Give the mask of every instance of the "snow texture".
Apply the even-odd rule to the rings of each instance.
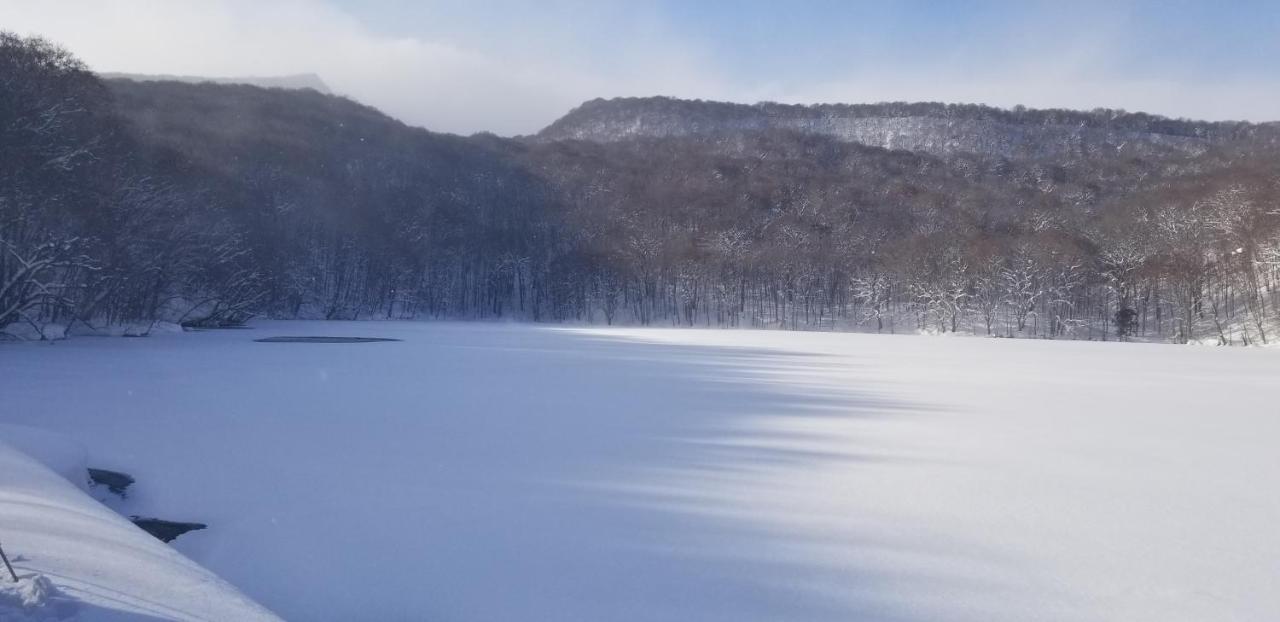
[[[278,620],[233,587],[138,528],[85,493],[84,448],[57,435],[20,426],[0,425],[0,542],[21,580],[15,585],[0,566],[0,622],[51,620],[102,621],[203,620]],[[7,398],[13,388],[6,380],[2,414],[7,419],[14,418],[14,402]],[[22,352],[6,346],[4,361]]]
[[[209,529],[181,536],[174,546],[290,620],[567,620],[1212,621],[1280,619],[1280,494],[1279,414],[1280,352],[1270,349],[1195,348],[1163,345],[755,331],[556,328],[494,324],[262,322],[253,329],[0,346],[3,420],[57,429],[86,445],[94,466],[128,472],[139,478],[122,512],[209,523]],[[114,558],[83,554],[68,535],[61,550],[31,523],[14,531],[16,486],[81,499],[72,486],[17,478],[4,466],[3,542],[25,543],[23,569],[69,577],[62,554],[105,564]],[[400,342],[336,344],[256,343],[255,338],[307,335],[398,338]],[[193,603],[169,582],[145,589],[158,616]],[[97,514],[80,520],[123,530],[119,520]],[[141,572],[133,561],[98,577]],[[161,560],[203,578],[181,558]]]
[[[5,577],[0,583],[0,620],[23,619],[59,618],[74,611],[74,606],[61,601],[60,606],[50,605],[59,598],[57,590],[45,575],[26,575],[20,577],[16,583],[10,581],[11,577]]]

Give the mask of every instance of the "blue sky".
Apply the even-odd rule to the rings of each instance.
[[[974,70],[999,71],[1029,55],[1037,58],[1074,45],[1094,45],[1107,56],[1096,63],[1095,70],[1144,77],[1171,75],[1210,78],[1224,73],[1270,75],[1280,70],[1280,2],[1255,0],[1131,2],[895,1],[783,0],[610,2],[447,1],[427,3],[408,0],[343,1],[338,4],[384,34],[445,38],[507,52],[518,45],[537,44],[567,54],[582,54],[587,61],[608,62],[614,54],[627,54],[629,45],[647,46],[657,34],[671,37],[679,46],[694,47],[734,80],[820,80],[835,72],[854,72],[888,65],[912,70],[942,62],[966,65]]]
[[[1280,120],[1280,2],[1252,1],[1077,2],[752,0],[731,1],[409,0],[0,0],[0,25],[51,36],[101,70],[217,75],[315,72],[340,91],[417,125],[464,133],[483,130],[507,134],[533,132],[581,101],[598,96],[659,94],[750,102],[767,99],[786,102],[924,100],[1077,108],[1110,107],[1208,119]]]

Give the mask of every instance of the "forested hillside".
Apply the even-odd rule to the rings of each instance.
[[[1280,131],[1273,127],[1245,123],[1175,120],[1147,114],[1105,109],[1091,111],[1015,109],[1007,110],[980,105],[917,103],[790,105],[767,102],[753,105],[649,97],[590,100],[540,132],[538,137],[547,140],[577,139],[612,142],[642,136],[683,136],[733,130],[791,129],[884,148],[920,151],[941,155],[967,152],[1011,158],[1052,158],[1063,160],[1110,155],[1151,156],[1203,153],[1214,145],[1248,141],[1274,145],[1280,142]]]
[[[61,49],[41,40],[1,35],[0,48],[0,325],[91,326],[163,320],[198,326],[237,324],[253,316],[347,318],[514,318],[541,321],[957,332],[1011,336],[1265,342],[1280,313],[1280,151],[1277,126],[1171,120],[1142,114],[998,109],[934,104],[851,106],[747,106],[666,99],[591,101],[536,136],[512,139],[439,134],[404,125],[364,105],[313,91],[159,81],[101,80]]]

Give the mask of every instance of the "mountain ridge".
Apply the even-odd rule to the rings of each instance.
[[[928,102],[894,102],[874,104],[782,104],[771,102],[747,104],[659,97],[590,99],[537,133],[535,140],[581,140],[611,142],[642,136],[683,136],[725,131],[787,129],[833,136],[847,142],[940,155],[967,152],[1011,158],[1054,158],[1087,156],[1106,151],[1129,151],[1138,156],[1178,154],[1198,155],[1217,145],[1260,139],[1273,143],[1280,139],[1280,125],[1229,121],[1214,122],[1173,119],[1147,113],[1108,109],[1085,111],[1059,109],[999,108],[981,105]]]
[[[99,74],[104,80],[128,80],[138,82],[178,82],[195,84],[208,83],[227,85],[247,85],[265,88],[278,88],[294,90],[311,89],[326,95],[335,94],[317,73],[303,73],[274,76],[251,76],[217,77],[186,75],[124,73],[105,72]]]
[[[236,325],[255,315],[285,318],[516,318],[540,321],[933,331],[1011,336],[1267,342],[1280,290],[1280,145],[1275,124],[1194,122],[1119,111],[1041,111],[927,103],[829,106],[741,105],[659,98],[588,101],[536,137],[460,136],[413,127],[352,99],[303,90],[157,81],[102,80],[48,42],[0,35],[0,70],[13,74],[0,114],[0,223],[37,223],[35,230],[0,230],[12,256],[76,268],[3,277],[19,285],[0,292],[3,323],[126,323],[159,319],[194,326]]]

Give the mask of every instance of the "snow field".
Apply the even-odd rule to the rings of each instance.
[[[557,328],[495,324],[261,322],[253,329],[0,348],[6,421],[48,427],[81,441],[95,466],[128,471],[140,480],[125,510],[211,525],[174,541],[177,548],[288,619],[473,620],[1262,620],[1280,616],[1280,556],[1276,390],[1280,385],[1277,351],[1129,344],[750,331]],[[255,343],[254,338],[307,335],[390,337],[402,342],[353,344]]]

